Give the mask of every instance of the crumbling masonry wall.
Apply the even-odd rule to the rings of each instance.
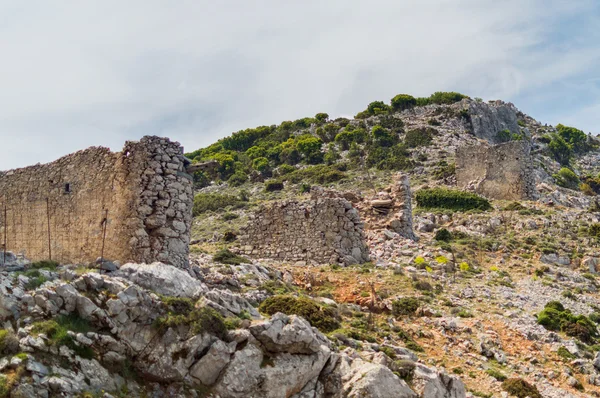
[[[186,173],[187,160],[183,155],[183,149],[179,144],[160,137],[144,137],[138,142],[127,142],[121,152],[113,153],[107,148],[93,147],[64,157],[53,162],[0,173],[0,248],[6,243],[6,249],[23,255],[32,260],[52,259],[65,263],[90,263],[99,257],[122,262],[149,262],[160,261],[180,267],[187,267],[193,196],[191,176]]]
[[[456,169],[457,185],[462,188],[469,189],[492,199],[507,200],[535,199],[537,195],[535,185],[530,143],[526,141],[514,141],[506,143],[490,146],[484,144],[477,146],[468,146],[459,148],[456,153]]]
[[[341,198],[319,198],[305,202],[285,201],[263,207],[252,216],[248,224],[240,233],[240,252],[247,255],[314,264],[339,263],[351,264],[369,261],[369,252],[363,233],[363,226],[358,212],[349,201]]]

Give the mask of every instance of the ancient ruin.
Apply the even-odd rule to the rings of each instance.
[[[369,251],[363,235],[363,225],[358,212],[348,200],[342,198],[320,197],[309,201],[283,201],[264,207],[252,216],[248,225],[240,233],[240,250],[243,254],[311,264],[337,263],[352,264],[369,261]]]
[[[100,257],[121,262],[131,261],[148,263],[159,261],[179,267],[187,267],[192,216],[191,211],[193,199],[192,179],[185,169],[189,162],[184,156],[180,145],[165,138],[147,136],[136,142],[127,142],[121,152],[113,153],[107,148],[94,147],[68,155],[51,163],[12,170],[0,173],[0,243],[4,249],[21,254],[34,261],[50,259],[65,263],[90,263]]]
[[[462,188],[472,190],[489,198],[501,200],[509,200],[536,199],[536,193],[530,144],[527,140],[509,142],[491,146],[484,144],[473,146],[459,147],[456,152],[456,169],[457,185]]]

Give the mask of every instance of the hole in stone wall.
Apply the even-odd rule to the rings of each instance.
[[[67,193],[71,193],[71,185],[70,183],[66,183],[64,187],[64,192]]]

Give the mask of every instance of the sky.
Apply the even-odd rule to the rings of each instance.
[[[590,133],[600,134],[600,0],[300,0],[189,0],[16,1],[0,0],[0,170],[47,162],[89,146],[105,146],[119,152],[126,140],[137,140],[146,135],[166,136],[183,144],[190,152],[244,128],[278,123],[325,112],[333,117],[354,115],[375,100],[387,101],[399,92],[425,97],[436,91],[457,91],[487,100],[503,99],[544,123],[572,125]]]

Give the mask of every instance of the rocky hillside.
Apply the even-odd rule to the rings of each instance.
[[[161,264],[120,264],[108,261],[89,264],[32,263],[9,252],[0,276],[0,373],[0,397],[311,397],[414,397],[437,398],[484,397],[600,397],[600,303],[598,273],[600,267],[599,140],[569,126],[545,126],[501,100],[487,103],[455,93],[437,93],[425,99],[399,94],[388,104],[376,100],[353,119],[331,119],[328,114],[238,132],[208,147],[188,154],[198,165],[190,269],[184,270]],[[242,234],[271,230],[256,214],[265,207],[290,203],[300,217],[280,221],[323,231],[312,216],[320,199],[330,196],[343,208],[327,210],[344,227],[348,223],[363,235],[369,261],[343,262],[317,261],[311,245],[311,261],[292,261],[241,251]],[[468,145],[491,145],[520,140],[531,146],[536,197],[528,200],[510,201],[482,197],[459,189],[456,178],[456,149]],[[398,172],[409,177],[401,191],[406,196],[398,200]],[[294,236],[296,248],[319,243]],[[391,220],[399,211],[402,228],[395,228]],[[422,198],[435,195],[436,205]]]

